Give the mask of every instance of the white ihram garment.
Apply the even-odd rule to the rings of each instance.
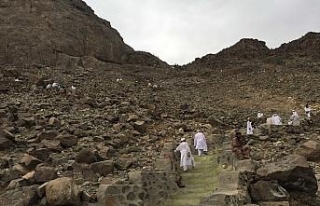
[[[305,113],[306,114],[308,119],[312,118],[311,117],[311,107],[307,107],[309,108],[305,107],[304,109]]]
[[[208,150],[207,147],[205,135],[201,132],[199,132],[195,134],[194,141],[194,145],[195,149],[199,150],[198,151],[198,155],[201,156],[203,151],[207,151]]]
[[[180,167],[183,167],[184,171],[186,171],[189,165],[190,166],[194,166],[194,160],[191,153],[189,145],[185,142],[183,142],[179,144],[179,146],[175,149],[175,153],[176,151],[180,151],[181,156],[180,161]]]
[[[300,118],[298,114],[296,113],[298,112],[293,112],[293,113],[290,117],[291,122],[292,120],[292,125],[294,126],[298,126],[300,123]]]
[[[253,130],[252,123],[251,121],[247,121],[247,135],[252,135],[253,134]]]
[[[282,125],[281,119],[279,115],[275,114],[272,116],[272,121],[273,125]]]

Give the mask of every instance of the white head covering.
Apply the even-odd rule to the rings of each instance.
[[[181,138],[181,142],[187,140],[185,138]]]

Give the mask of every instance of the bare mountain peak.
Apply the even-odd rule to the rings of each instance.
[[[278,49],[275,49],[275,52],[282,55],[291,55],[293,54],[306,55],[310,57],[319,57],[320,53],[320,33],[314,32],[308,32],[308,33],[301,37],[301,38],[291,41],[292,42],[282,44]]]
[[[45,65],[49,66],[68,63],[71,58],[73,60],[85,57],[92,57],[103,62],[124,63],[127,55],[135,52],[131,47],[124,43],[123,39],[116,29],[112,28],[109,22],[100,18],[94,14],[94,12],[86,3],[81,0],[46,0],[36,1],[14,0],[4,0],[0,2],[0,34],[1,38],[0,45],[0,65],[15,65],[19,66],[32,65]],[[151,55],[147,61],[152,62],[155,57]],[[134,62],[138,62],[131,59]]]

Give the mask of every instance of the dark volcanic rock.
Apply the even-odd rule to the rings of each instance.
[[[92,163],[97,162],[97,158],[95,154],[91,152],[92,151],[88,149],[84,149],[80,151],[77,155],[75,159],[76,162],[81,163],[91,164]]]
[[[129,64],[139,65],[150,66],[157,66],[164,67],[168,66],[168,64],[158,58],[147,52],[139,51],[134,51],[136,52],[131,52],[125,55],[124,58],[124,62],[125,62]]]
[[[8,149],[13,145],[12,141],[4,137],[1,137],[0,135],[0,150],[3,150]]]
[[[250,185],[250,190],[251,198],[255,201],[287,201],[289,198],[289,194],[284,188],[279,185],[277,181],[273,180],[274,181],[260,181],[254,184]]]
[[[36,193],[37,185],[32,185],[34,186],[30,186],[24,187],[18,190],[10,190],[0,195],[0,205],[6,206],[13,205],[37,205],[39,198]]]
[[[307,158],[307,160],[312,161],[319,162],[320,160],[320,146],[319,142],[314,141],[310,140],[312,141],[309,141],[300,146],[297,150],[296,153],[303,156]]]
[[[109,22],[99,18],[94,14],[93,10],[80,0],[62,0],[52,1],[50,0],[36,1],[12,0],[10,1],[2,1],[0,5],[0,34],[1,38],[0,45],[0,64],[6,64],[23,65],[27,64],[48,65],[55,65],[60,62],[63,62],[65,58],[70,59],[77,57],[91,56],[103,61],[121,63],[123,55],[134,50],[124,43],[122,38],[116,30],[112,28]]]
[[[310,194],[314,194],[318,191],[317,180],[315,174],[312,168],[308,164],[306,160],[303,156],[297,155],[290,155],[285,157],[274,163],[270,163],[261,168],[257,172],[258,174],[264,177],[264,180],[278,180],[279,184],[283,187],[290,193],[290,191],[302,191]]]
[[[42,183],[58,178],[58,177],[57,173],[53,167],[47,166],[43,164],[41,164],[37,166],[35,170],[34,179],[36,183]]]

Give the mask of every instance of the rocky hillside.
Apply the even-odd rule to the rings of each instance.
[[[318,58],[320,54],[320,33],[312,32],[310,32],[298,39],[282,45],[274,51],[277,55],[292,55],[307,56],[313,58]]]
[[[312,108],[312,122],[305,121],[299,132],[262,133],[253,146],[253,158],[263,166],[272,162],[280,156],[289,155],[308,140],[319,141],[320,109],[319,97],[320,61],[315,57],[319,52],[319,34],[310,33],[275,50],[269,50],[261,40],[245,39],[218,53],[205,56],[183,67],[169,68],[166,63],[147,52],[137,52],[125,44],[117,31],[113,29],[107,21],[99,19],[87,5],[78,0],[34,1],[13,0],[0,2],[0,92],[0,205],[87,205],[95,206],[105,198],[98,198],[98,191],[106,192],[101,185],[107,185],[115,181],[128,180],[130,172],[141,171],[146,168],[154,168],[165,142],[178,141],[182,137],[191,138],[197,128],[202,127],[205,131],[212,150],[222,142],[231,138],[233,129],[244,130],[247,117],[254,117],[260,109],[267,117],[276,112],[282,117],[284,123],[288,121],[291,109],[295,109],[304,119],[303,110],[305,103],[309,102]],[[320,180],[319,163],[310,166],[315,170],[318,184]],[[143,198],[131,194],[130,190],[124,189],[128,199]],[[59,196],[67,188],[72,188],[72,193]]]
[[[297,58],[305,60],[306,59],[315,59],[319,56],[320,48],[320,33],[310,32],[298,39],[281,45],[279,48],[274,49],[270,49],[266,46],[265,42],[255,39],[242,39],[234,45],[230,47],[223,50],[216,54],[209,54],[201,58],[197,58],[191,63],[186,65],[187,68],[213,68],[224,69],[228,68],[232,69],[237,67],[237,66],[249,63],[254,63],[273,64],[282,64],[287,61],[291,61]]]
[[[0,44],[0,64],[14,65],[18,66],[39,65],[49,66],[66,64],[71,59],[80,58],[88,56],[93,57],[98,60],[106,62],[123,63],[126,54],[134,52],[132,48],[124,43],[122,38],[119,33],[115,29],[111,27],[110,22],[99,18],[94,14],[93,10],[80,0],[58,0],[54,1],[50,0],[36,1],[14,0],[6,1],[0,1],[0,33],[1,37]],[[155,56],[149,55],[150,61],[161,62]]]

